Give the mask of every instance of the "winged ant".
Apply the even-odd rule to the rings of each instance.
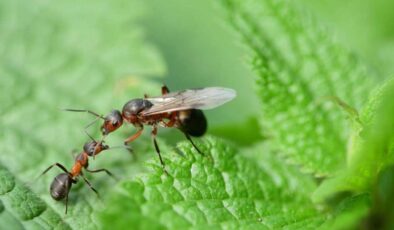
[[[206,133],[207,127],[207,120],[202,110],[211,109],[219,106],[231,100],[236,96],[236,92],[232,89],[217,87],[211,87],[195,89],[188,89],[181,91],[170,93],[168,87],[164,86],[161,88],[162,96],[156,97],[149,97],[146,95],[142,98],[133,99],[127,102],[123,107],[122,112],[118,110],[113,110],[105,117],[90,110],[70,109],[65,109],[66,111],[79,112],[87,112],[104,121],[101,127],[103,138],[123,125],[124,122],[131,123],[137,129],[136,133],[125,140],[124,143],[126,145],[138,138],[143,132],[144,125],[148,125],[152,126],[151,135],[156,152],[159,156],[160,162],[165,172],[165,165],[160,153],[160,150],[156,140],[158,130],[158,126],[167,127],[173,127],[178,129],[183,132],[185,136],[199,154],[204,154],[194,143],[191,137],[199,137]]]

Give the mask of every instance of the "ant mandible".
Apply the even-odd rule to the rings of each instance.
[[[137,128],[137,132],[125,140],[124,143],[126,145],[139,137],[142,133],[145,124],[152,126],[151,135],[156,152],[159,156],[160,162],[165,172],[165,165],[160,152],[156,139],[158,126],[167,127],[174,127],[183,132],[185,136],[192,145],[200,154],[204,155],[194,143],[190,137],[199,137],[206,133],[207,127],[207,121],[201,109],[211,109],[219,106],[231,100],[236,96],[236,92],[232,89],[217,87],[211,87],[195,89],[188,89],[181,91],[170,93],[168,87],[164,86],[161,88],[162,96],[158,97],[149,97],[146,95],[142,98],[133,99],[127,102],[123,107],[122,112],[118,110],[112,110],[108,115],[104,117],[90,110],[69,109],[65,109],[66,111],[81,112],[87,112],[95,116],[104,120],[101,130],[103,135],[103,139],[110,133],[118,129],[125,121],[132,124]]]

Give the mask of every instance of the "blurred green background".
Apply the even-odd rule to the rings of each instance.
[[[246,57],[241,45],[236,44],[237,38],[225,24],[222,17],[215,8],[213,2],[196,1],[190,2],[177,0],[165,2],[161,1],[147,1],[147,13],[141,24],[145,28],[147,39],[158,47],[168,68],[163,81],[173,88],[181,89],[195,87],[203,87],[213,85],[220,85],[237,89],[238,98],[232,103],[231,110],[227,107],[219,108],[215,112],[207,111],[213,123],[234,122],[242,122],[246,117],[255,115],[258,111],[258,101],[253,90],[253,76],[246,64]]]
[[[394,9],[394,2],[389,0],[349,0],[345,1],[333,0],[314,1],[312,0],[301,0],[300,2],[304,4],[308,10],[312,11],[315,17],[324,24],[335,34],[337,39],[349,49],[354,51],[368,62],[374,66],[380,71],[381,75],[386,76],[392,75],[394,71],[393,65],[394,61],[394,14],[392,13]]]

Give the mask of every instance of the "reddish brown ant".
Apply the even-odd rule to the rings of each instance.
[[[50,186],[50,191],[52,198],[58,201],[65,199],[66,208],[65,212],[67,215],[68,203],[68,196],[70,191],[73,184],[77,183],[78,177],[81,176],[90,189],[96,193],[98,197],[99,196],[98,192],[91,184],[83,174],[83,169],[90,173],[105,172],[110,176],[114,178],[113,174],[106,169],[102,169],[90,170],[88,167],[89,163],[88,158],[96,155],[105,150],[109,150],[109,146],[103,144],[103,142],[97,142],[93,140],[84,144],[83,150],[80,154],[75,157],[75,162],[73,166],[69,172],[61,163],[56,163],[48,167],[40,176],[45,174],[55,166],[59,167],[65,173],[61,173],[56,176]]]
[[[203,154],[190,138],[193,137],[200,137],[207,131],[207,121],[201,109],[210,109],[221,105],[231,100],[236,96],[236,92],[231,89],[216,87],[212,87],[196,89],[191,89],[170,93],[167,87],[163,86],[161,90],[163,95],[159,97],[148,97],[133,99],[127,102],[123,107],[122,112],[118,110],[112,110],[108,115],[104,117],[90,110],[66,109],[66,111],[83,112],[87,112],[95,116],[104,120],[101,130],[104,137],[110,133],[118,129],[125,121],[132,124],[137,128],[137,132],[124,141],[125,145],[133,141],[141,135],[144,125],[150,125],[153,127],[151,133],[152,139],[163,169],[165,165],[160,153],[160,150],[156,141],[157,129],[159,125],[165,127],[175,127],[182,131],[195,149],[201,154]]]

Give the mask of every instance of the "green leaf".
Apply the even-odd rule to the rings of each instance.
[[[394,229],[394,211],[391,204],[394,199],[394,165],[390,165],[382,170],[379,174],[375,184],[374,183],[372,195],[373,200],[372,207],[368,216],[366,219],[365,224],[371,227],[377,226],[383,229]]]
[[[173,152],[165,158],[166,165],[169,175],[164,174],[158,164],[152,166],[153,172],[140,175],[134,180],[122,182],[115,190],[108,202],[107,207],[101,217],[105,228],[123,229],[132,226],[138,229],[205,229],[209,228],[220,229],[262,229],[283,228],[294,229],[319,226],[325,218],[309,200],[309,196],[315,187],[314,182],[308,177],[299,173],[297,169],[284,165],[282,161],[268,149],[260,145],[247,151],[243,155],[227,143],[212,137],[206,137],[197,145],[208,156],[200,156],[189,143],[182,143],[178,145],[178,154]],[[260,164],[256,164],[255,158],[259,158]]]
[[[374,75],[352,54],[331,39],[325,30],[307,13],[295,6],[293,2],[282,0],[249,0],[245,1],[233,0],[223,0],[223,6],[227,10],[229,19],[243,41],[251,50],[253,58],[252,64],[258,76],[259,93],[261,97],[264,116],[262,120],[263,129],[267,128],[280,151],[284,153],[291,162],[301,165],[305,171],[320,175],[331,175],[345,160],[347,129],[348,125],[341,111],[324,98],[335,95],[356,108],[360,108],[374,83]]]
[[[7,228],[20,226],[20,228],[39,229],[47,228],[55,229],[71,229],[54,210],[46,206],[45,202],[27,188],[19,183],[15,181],[15,179],[12,175],[4,166],[0,165],[0,226]]]
[[[361,130],[355,129],[353,134],[354,138],[350,141],[348,152],[348,166],[339,172],[337,176],[326,181],[318,188],[314,195],[315,201],[320,201],[337,192],[344,191],[370,192],[375,182],[380,171],[394,162],[394,120],[393,116],[394,112],[394,78],[392,78],[377,89],[363,109],[360,115],[360,119],[362,126]]]
[[[0,200],[0,212],[1,214],[4,210],[4,206],[2,202]]]
[[[321,227],[323,229],[381,229],[392,229],[394,225],[394,213],[392,207],[394,184],[394,166],[392,165],[381,170],[376,180],[370,188],[371,191],[357,195],[347,197],[337,205],[333,213],[333,216],[326,221]]]
[[[65,207],[64,203],[53,200],[49,193],[49,186],[54,177],[61,171],[55,168],[32,183],[52,163],[58,162],[70,169],[73,163],[73,159],[70,153],[74,149],[81,151],[84,143],[90,139],[83,133],[83,127],[94,118],[83,114],[64,113],[58,108],[86,108],[104,114],[115,108],[119,109],[131,97],[142,97],[143,93],[160,94],[160,84],[153,81],[149,76],[162,76],[166,70],[161,57],[153,46],[145,42],[141,28],[134,23],[141,15],[143,7],[133,1],[119,1],[115,2],[101,1],[18,1],[0,1],[0,121],[2,130],[0,134],[0,164],[6,165],[9,170],[0,172],[0,198],[5,209],[0,214],[0,228],[3,229],[3,223],[7,228],[48,229],[59,223],[73,229],[97,229],[99,225],[96,215],[97,211],[104,207],[96,195],[81,181],[71,188],[68,214],[64,215]],[[92,168],[107,168],[117,175],[131,175],[141,169],[130,155],[121,150],[114,150],[106,156],[90,162]],[[116,182],[103,175],[92,177],[88,176],[92,184],[104,195]],[[133,131],[124,128],[124,134],[120,131],[107,140],[109,145],[119,145],[124,137]],[[142,138],[135,148],[144,152],[154,153],[143,145],[151,144],[147,138]],[[94,137],[99,138],[99,128],[93,127],[89,131]],[[33,192],[17,183],[29,183]],[[145,154],[154,158],[153,154]]]
[[[360,220],[365,217],[366,217],[370,208],[370,203],[371,203],[369,194],[359,194],[361,195],[352,196],[345,199],[336,207],[332,215],[319,229],[335,230],[336,229],[340,230],[341,229],[357,229],[361,227]]]

